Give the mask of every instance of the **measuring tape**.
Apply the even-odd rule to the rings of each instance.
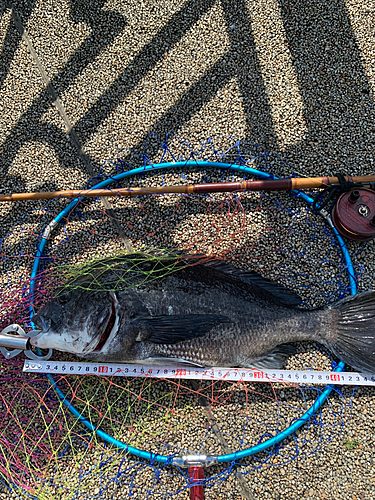
[[[207,369],[190,367],[186,368],[176,367],[166,367],[151,365],[115,364],[50,361],[34,361],[26,360],[22,371],[31,373],[87,375],[139,377],[178,379],[216,380],[251,382],[274,382],[302,384],[325,384],[375,386],[375,374],[371,374],[352,372],[336,372],[305,370],[268,370],[233,368],[223,368],[215,367]]]

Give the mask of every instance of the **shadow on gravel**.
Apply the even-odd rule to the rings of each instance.
[[[22,38],[22,36],[16,28],[13,20],[11,20],[8,27],[3,43],[0,54],[0,88],[1,88],[9,72],[10,66]],[[35,5],[35,0],[31,0],[24,4],[22,11],[22,18],[25,24],[26,24],[31,15]],[[0,16],[4,15],[8,8],[11,8],[11,2],[6,1],[0,5]]]
[[[375,141],[374,106],[372,95],[345,4],[342,0],[310,3],[304,0],[297,4],[291,0],[279,0],[280,9],[304,107],[304,116],[308,129],[306,140],[287,149],[284,155],[301,166],[324,160],[321,173],[349,170],[351,165],[363,165],[363,169],[369,171],[372,164],[372,147]],[[277,149],[276,138],[272,123],[269,101],[262,78],[257,52],[252,33],[248,7],[245,0],[222,0],[221,4],[231,45],[230,50],[193,85],[182,96],[139,140],[135,150],[142,151],[149,132],[157,132],[162,138],[167,131],[176,133],[233,78],[237,80],[246,116],[248,135],[254,142],[265,144]],[[140,51],[131,64],[102,94],[91,108],[82,116],[73,129],[83,146],[108,117],[134,89],[141,80],[210,8],[215,4],[214,0],[188,0],[166,23],[152,40]],[[71,0],[69,16],[76,23],[87,23],[91,28],[91,34],[71,56],[63,69],[50,83],[58,96],[67,91],[73,80],[112,43],[126,25],[126,20],[122,14],[104,9],[105,0],[95,1]],[[54,149],[62,166],[68,168],[65,152],[70,143],[64,131],[54,125],[41,123],[41,118],[52,104],[50,92],[45,88],[28,108],[0,147],[1,174],[7,177],[8,170],[20,148],[28,142],[39,141]],[[0,60],[6,72],[20,39],[10,22]],[[33,1],[14,4],[25,26],[35,5]],[[77,153],[77,160],[72,163],[85,169]],[[90,159],[95,171],[100,166]],[[162,147],[155,142],[155,152]]]
[[[375,143],[375,108],[373,96],[362,60],[360,50],[354,34],[349,13],[343,0],[331,0],[312,2],[304,0],[297,3],[293,0],[278,0],[289,47],[304,106],[304,118],[309,131],[305,141],[289,149],[285,154],[295,160],[316,157],[316,161],[321,163],[322,174],[348,171],[354,166],[369,173],[374,169],[373,154]]]

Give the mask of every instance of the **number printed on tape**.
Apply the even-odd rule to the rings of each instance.
[[[306,370],[267,370],[236,368],[226,368],[216,367],[208,369],[171,367],[164,367],[148,365],[110,364],[97,363],[34,361],[26,360],[22,371],[27,372],[53,374],[90,375],[136,377],[171,378],[221,380],[251,382],[277,382],[301,384],[322,384],[375,386],[375,374],[370,374],[351,372],[333,372]]]

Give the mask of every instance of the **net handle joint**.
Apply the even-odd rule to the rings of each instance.
[[[199,467],[208,467],[217,464],[218,462],[217,456],[197,455],[186,455],[184,456],[176,456],[172,457],[172,464],[182,468]]]
[[[11,324],[0,332],[0,351],[6,359],[11,359],[19,354],[23,351],[27,358],[34,360],[49,360],[53,352],[51,348],[46,355],[38,355],[32,351],[30,343],[30,338],[37,335],[41,332],[37,330],[32,330],[27,333],[24,330],[19,324]]]

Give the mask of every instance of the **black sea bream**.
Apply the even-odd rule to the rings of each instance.
[[[96,361],[159,364],[171,363],[211,366],[281,368],[287,356],[294,352],[289,342],[311,340],[323,344],[339,358],[357,370],[375,372],[375,291],[366,292],[353,297],[346,298],[327,308],[309,311],[298,309],[299,297],[281,286],[264,279],[254,272],[244,273],[226,264],[214,262],[186,267],[166,276],[119,292],[95,292],[78,289],[49,301],[32,319],[43,331],[31,340],[32,345],[42,348],[52,348]]]

